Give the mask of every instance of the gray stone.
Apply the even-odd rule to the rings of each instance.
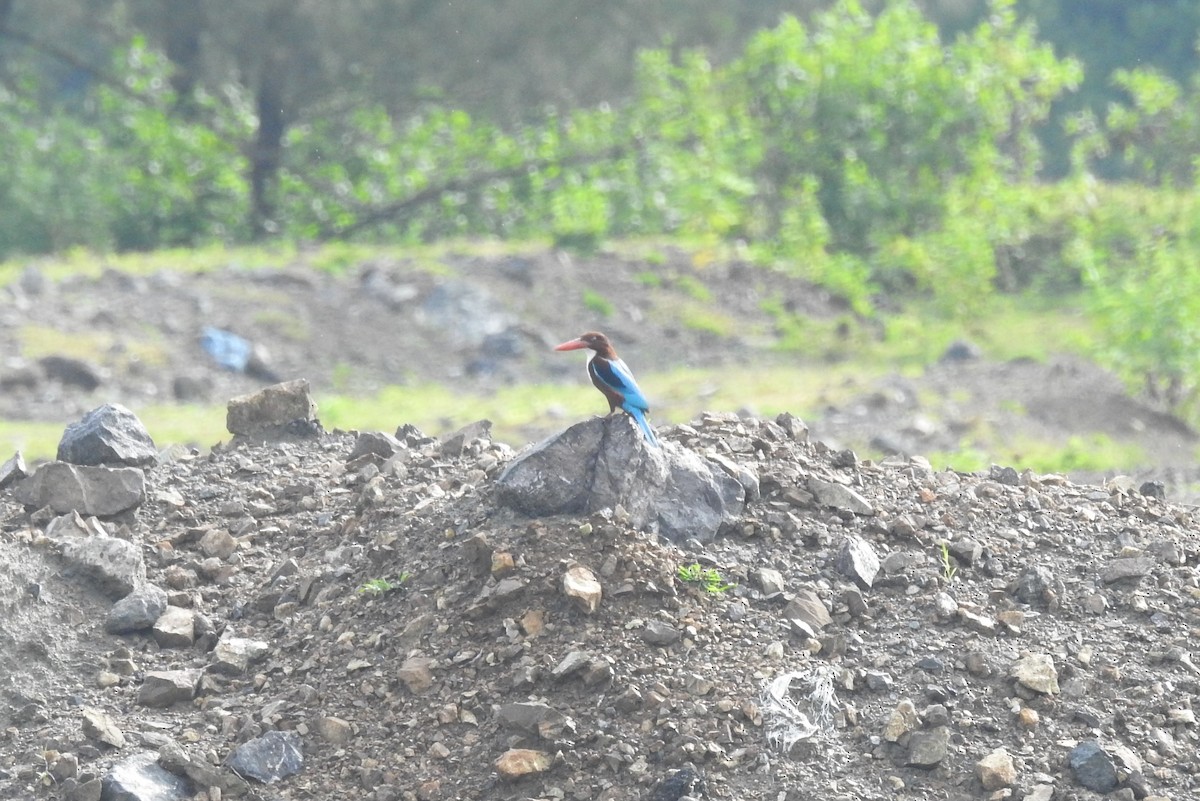
[[[270,784],[297,773],[303,767],[302,740],[295,731],[270,731],[239,746],[230,755],[228,766],[240,776],[266,784]]]
[[[578,608],[588,614],[592,614],[596,612],[602,600],[602,586],[590,569],[581,565],[575,565],[568,569],[562,579],[562,587],[564,594],[572,600]]]
[[[167,670],[147,672],[138,694],[138,701],[142,706],[158,708],[168,707],[178,702],[189,701],[194,697],[201,674],[199,670]]]
[[[1007,589],[1019,602],[1034,605],[1047,606],[1055,580],[1054,574],[1047,568],[1043,566],[1036,566],[1025,569]]]
[[[983,551],[982,545],[977,541],[970,539],[961,539],[949,543],[947,547],[949,554],[952,556],[960,563],[967,566],[972,566],[981,558]]]
[[[493,763],[500,778],[506,781],[518,781],[530,776],[543,773],[550,769],[554,761],[550,754],[532,749],[525,749],[511,748],[499,756]]]
[[[19,450],[13,456],[0,465],[0,490],[19,480],[26,478],[28,474],[25,462],[23,456]]]
[[[513,460],[496,482],[501,503],[531,516],[596,512],[621,506],[628,514],[632,527],[656,530],[671,540],[711,541],[722,524],[737,519],[744,505],[745,491],[740,483],[719,467],[677,444],[664,441],[658,449],[649,445],[632,419],[625,415],[586,420],[546,440]]]
[[[810,627],[815,631],[819,631],[832,622],[829,611],[819,597],[811,590],[802,588],[798,590],[793,598],[784,609],[783,618],[798,620]]]
[[[59,541],[61,555],[67,563],[96,582],[98,588],[111,598],[125,598],[145,583],[146,569],[141,548],[133,543],[122,539],[106,536],[93,535],[82,537],[65,537]]]
[[[156,755],[149,751],[126,758],[115,764],[102,780],[103,788],[101,798],[105,801],[181,801],[192,797],[187,780],[169,772],[158,765]]]
[[[497,711],[497,721],[501,727],[518,731],[547,740],[559,739],[565,729],[574,730],[574,724],[567,716],[544,703],[538,702],[520,702],[501,705]]]
[[[227,406],[226,428],[234,435],[275,437],[292,433],[299,434],[308,430],[316,421],[317,407],[310,394],[308,381],[303,378],[266,387],[258,392],[231,399]]]
[[[836,568],[843,574],[855,582],[861,589],[866,590],[871,587],[881,565],[880,559],[869,543],[858,535],[846,537],[836,558]]]
[[[247,672],[251,664],[265,658],[270,649],[269,644],[263,641],[234,636],[227,631],[219,640],[213,650],[210,669],[220,673],[239,675]]]
[[[794,441],[800,443],[807,443],[809,440],[809,428],[801,419],[788,412],[782,412],[774,420],[788,435]]]
[[[554,679],[560,680],[572,675],[585,669],[590,665],[592,658],[587,652],[577,650],[569,652],[558,665],[553,668],[551,674]]]
[[[418,694],[423,692],[432,686],[434,679],[432,672],[434,660],[426,657],[408,657],[396,672],[396,676],[411,693]]]
[[[1128,579],[1138,579],[1149,574],[1153,569],[1155,562],[1152,557],[1139,556],[1119,558],[1115,559],[1106,564],[1101,575],[1102,581],[1107,584]]]
[[[353,728],[349,722],[342,718],[331,716],[322,716],[315,721],[314,728],[319,737],[326,742],[337,745],[343,745],[350,741],[353,734]]]
[[[168,597],[166,591],[147,582],[116,602],[110,610],[105,625],[106,631],[113,634],[125,634],[143,630],[152,627],[167,607]]]
[[[1012,786],[1016,780],[1016,770],[1013,758],[1004,748],[998,748],[985,756],[975,764],[975,773],[985,790],[993,791]]]
[[[185,748],[174,741],[170,740],[160,747],[158,755],[158,764],[172,773],[177,775],[186,776],[197,788],[219,788],[221,798],[236,798],[244,795],[251,789],[247,782],[232,772],[212,764],[201,754]],[[210,790],[209,797],[216,797]]]
[[[924,730],[912,732],[909,740],[909,750],[906,764],[911,767],[932,768],[939,764],[948,754],[949,740],[949,729],[943,725],[929,730]]]
[[[145,477],[142,470],[135,468],[112,468],[74,465],[56,460],[42,466],[32,475],[15,486],[12,497],[28,507],[42,508],[47,507],[59,514],[77,511],[82,514],[104,517],[118,514],[137,507],[145,500]]]
[[[216,557],[227,561],[236,550],[238,542],[227,530],[214,528],[208,530],[203,536],[198,544],[200,551],[207,557]]]
[[[663,646],[674,644],[680,640],[680,633],[677,627],[663,621],[651,620],[646,625],[642,633],[643,640],[649,644]]]
[[[377,432],[363,432],[358,434],[353,447],[347,458],[348,462],[369,455],[378,457],[384,460],[391,457],[404,447],[393,435]]]
[[[916,729],[919,724],[919,717],[914,704],[910,699],[905,698],[900,701],[889,717],[884,727],[883,736],[884,740],[894,743],[898,742],[903,737]]]
[[[761,499],[761,487],[758,475],[755,471],[718,454],[711,454],[706,457],[725,471],[727,475],[737,480],[744,490],[744,496],[748,504]]]
[[[122,732],[114,719],[103,711],[94,707],[83,707],[81,711],[82,719],[82,732],[89,739],[118,749],[124,747],[126,741]]]
[[[174,606],[168,606],[153,625],[152,635],[160,648],[178,648],[189,647],[195,642],[194,625],[194,613],[190,610]]]
[[[1068,753],[1068,763],[1077,782],[1084,787],[1097,793],[1106,794],[1117,788],[1118,778],[1115,764],[1110,754],[1095,741],[1083,741],[1076,746]]]
[[[489,419],[483,419],[468,424],[445,437],[440,446],[440,453],[444,456],[451,458],[461,456],[468,445],[477,439],[490,440],[492,423]]]
[[[1036,692],[1044,694],[1056,694],[1060,691],[1057,679],[1057,672],[1052,657],[1047,654],[1027,654],[1013,664],[1009,674],[1021,685]]]
[[[821,505],[860,516],[874,516],[874,510],[868,501],[855,491],[841,484],[810,477],[807,484],[809,490]]]
[[[82,419],[66,428],[58,446],[57,460],[78,465],[148,466],[156,462],[157,452],[154,443],[145,427],[133,412],[118,404],[106,404],[87,413]]]
[[[770,568],[757,568],[751,571],[750,577],[753,583],[758,586],[764,594],[770,596],[782,592],[786,586],[786,584],[780,571]]]

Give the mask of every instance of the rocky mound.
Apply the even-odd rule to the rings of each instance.
[[[1120,484],[1093,487],[1001,468],[980,476],[935,471],[919,458],[872,463],[810,441],[800,420],[707,416],[660,432],[665,443],[738,478],[746,506],[708,542],[636,530],[623,506],[538,518],[512,510],[496,483],[516,455],[477,426],[437,441],[405,426],[392,435],[305,430],[285,442],[240,441],[203,456],[176,450],[144,470],[144,500],[106,520],[18,502],[24,480],[0,491],[0,798],[435,799],[1050,799],[1200,797],[1200,673],[1190,653],[1200,635],[1200,548],[1192,512]]]

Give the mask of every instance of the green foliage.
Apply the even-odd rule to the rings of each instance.
[[[940,558],[943,578],[948,582],[953,581],[957,575],[958,570],[956,562],[949,552],[948,543],[943,540],[940,545]]]
[[[1163,203],[1164,195],[1153,195],[1154,203],[1141,207],[1139,216],[1131,216],[1132,209],[1103,206],[1079,224],[1086,230],[1075,248],[1089,292],[1089,308],[1105,338],[1099,343],[1099,355],[1131,382],[1144,384],[1146,391],[1169,408],[1183,412],[1194,411],[1200,391],[1200,268],[1200,203],[1194,194],[1176,196],[1174,203]]]
[[[1069,121],[1070,129],[1076,136],[1073,158],[1077,170],[1089,169],[1119,171],[1122,176],[1155,185],[1183,188],[1194,185],[1200,152],[1200,75],[1194,76],[1186,89],[1170,78],[1148,67],[1131,70],[1116,70],[1111,81],[1126,97],[1126,102],[1109,104],[1100,123],[1092,112],[1084,112]]]
[[[582,298],[584,307],[589,311],[605,319],[611,317],[615,312],[615,307],[613,303],[596,291],[589,289],[585,289]]]
[[[394,581],[384,578],[378,578],[365,581],[357,590],[358,594],[373,597],[380,597],[395,590],[402,589],[404,584],[411,578],[411,574],[404,570]]]
[[[0,254],[57,251],[80,245],[96,249],[143,249],[196,244],[239,237],[247,193],[243,161],[233,138],[249,130],[250,120],[226,99],[220,103],[201,93],[196,100],[210,114],[205,124],[187,122],[174,115],[175,98],[168,88],[165,61],[137,39],[117,56],[117,67],[124,80],[120,88],[102,85],[82,111],[60,107],[44,107],[34,100],[40,87],[27,75],[14,90],[0,89],[0,129],[6,130],[6,157],[0,165]]]
[[[681,581],[698,586],[709,594],[721,594],[737,585],[726,583],[718,570],[714,568],[704,568],[698,563],[693,563],[689,565],[679,565],[677,569],[677,575]]]

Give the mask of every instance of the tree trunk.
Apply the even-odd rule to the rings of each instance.
[[[162,17],[164,52],[174,67],[170,80],[177,99],[177,110],[190,118],[194,111],[194,91],[201,78],[202,69],[201,35],[207,23],[205,3],[201,0],[180,3],[175,0],[163,0]]]
[[[257,87],[256,104],[258,128],[251,155],[252,227],[256,238],[276,232],[274,191],[282,155],[282,142],[287,126],[284,104],[285,73],[281,59],[268,55]]]

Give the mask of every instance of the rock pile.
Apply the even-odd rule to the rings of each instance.
[[[714,414],[662,431],[666,450],[732,490],[707,536],[660,537],[664,514],[621,489],[607,501],[541,511],[513,501],[512,477],[546,448],[517,455],[479,424],[438,441],[406,425],[392,434],[319,431],[281,440],[249,437],[209,454],[167,453],[139,470],[144,480],[142,499],[124,508],[54,504],[40,475],[83,467],[44,465],[0,491],[0,797],[86,799],[362,798],[377,801],[460,799],[1052,799],[1200,797],[1200,672],[1191,653],[1200,637],[1200,545],[1193,513],[1116,481],[1100,488],[1002,468],[974,476],[935,470],[920,458],[871,463],[811,441],[802,422],[786,414],[770,421]],[[616,443],[559,455],[551,477],[588,476],[593,490],[599,464],[620,479],[616,450],[626,435],[618,419],[585,423]]]

